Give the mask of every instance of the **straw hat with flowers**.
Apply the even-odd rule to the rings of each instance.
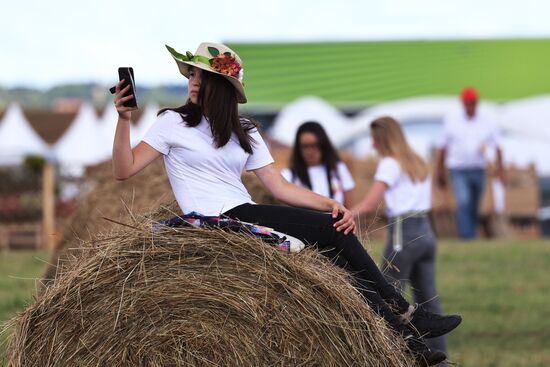
[[[184,76],[189,77],[189,66],[193,66],[201,69],[207,71],[221,75],[227,79],[234,86],[237,91],[238,103],[246,103],[247,99],[244,90],[242,61],[236,53],[228,47],[222,44],[205,42],[200,44],[194,55],[188,51],[184,54],[179,53],[173,48],[167,45],[166,47],[177,63],[180,71]]]

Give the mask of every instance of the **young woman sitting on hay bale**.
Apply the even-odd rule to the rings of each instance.
[[[242,62],[235,52],[223,44],[202,43],[194,56],[189,52],[182,54],[167,46],[183,75],[188,78],[189,99],[182,107],[161,109],[157,119],[140,144],[131,149],[129,130],[132,107],[124,107],[123,103],[132,99],[133,95],[126,96],[127,88],[121,89],[122,82],[117,84],[114,102],[119,114],[113,150],[113,168],[115,178],[121,180],[131,177],[162,155],[170,182],[178,203],[184,214],[195,212],[208,216],[220,215],[273,228],[302,240],[306,244],[321,249],[336,248],[326,254],[344,260],[359,284],[357,288],[374,311],[383,317],[393,329],[402,335],[420,365],[434,365],[446,359],[444,352],[430,350],[423,341],[420,334],[441,335],[453,330],[460,321],[460,316],[439,316],[411,306],[393,286],[387,282],[354,234],[355,225],[351,212],[338,202],[287,182],[273,165],[273,159],[254,123],[238,115],[238,104],[247,102],[244,89]],[[255,204],[241,182],[242,169],[254,172],[275,198],[294,207]]]

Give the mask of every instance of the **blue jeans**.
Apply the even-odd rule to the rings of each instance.
[[[478,222],[478,214],[479,204],[484,187],[485,181],[485,170],[481,168],[474,168],[470,169],[450,169],[453,189],[457,203],[457,224],[460,237],[464,239],[472,239],[476,237],[476,230]]]

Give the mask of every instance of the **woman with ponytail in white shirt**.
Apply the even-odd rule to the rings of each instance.
[[[402,291],[408,281],[413,289],[416,313],[426,310],[436,314],[442,313],[436,288],[435,277],[436,242],[427,213],[431,208],[431,179],[428,165],[409,145],[398,122],[390,117],[382,117],[373,121],[370,126],[374,147],[382,158],[377,168],[372,186],[362,201],[352,210],[356,216],[374,211],[384,199],[388,221],[388,239],[383,259],[382,270],[389,282],[397,282]],[[432,348],[446,352],[446,338],[440,334],[428,333],[423,336],[430,339],[425,341]],[[447,318],[447,322],[458,325],[461,320],[458,316],[451,319]]]

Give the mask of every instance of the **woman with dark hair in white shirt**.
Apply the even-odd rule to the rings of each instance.
[[[352,203],[351,194],[352,190],[355,186],[354,181],[346,165],[340,158],[338,153],[332,144],[324,128],[317,122],[312,121],[301,124],[297,131],[294,144],[291,155],[289,167],[281,172],[284,178],[295,184],[309,189],[316,193],[327,197],[332,198],[341,203],[346,207],[350,207]]]
[[[202,43],[194,56],[189,52],[182,54],[168,47],[180,70],[189,80],[189,98],[183,107],[161,110],[157,120],[141,142],[132,150],[129,138],[129,125],[132,108],[122,105],[134,96],[125,96],[128,88],[121,89],[121,82],[116,87],[115,103],[119,116],[113,149],[113,167],[115,178],[123,180],[133,176],[158,157],[163,157],[168,176],[177,201],[184,214],[195,212],[208,216],[222,215],[235,219],[270,227],[298,238],[308,245],[320,248],[334,247],[348,263],[354,277],[366,285],[357,288],[366,301],[405,339],[420,365],[434,365],[447,358],[443,352],[429,350],[412,326],[421,333],[430,332],[446,333],[450,331],[446,318],[428,313],[417,313],[417,319],[405,324],[399,315],[409,313],[409,304],[395,288],[385,280],[374,262],[354,235],[355,225],[351,212],[335,200],[314,193],[286,181],[274,167],[272,157],[253,122],[238,115],[238,103],[245,103],[242,62],[233,50],[222,44]],[[254,203],[240,180],[243,169],[254,172],[275,198],[292,206],[260,205]]]

